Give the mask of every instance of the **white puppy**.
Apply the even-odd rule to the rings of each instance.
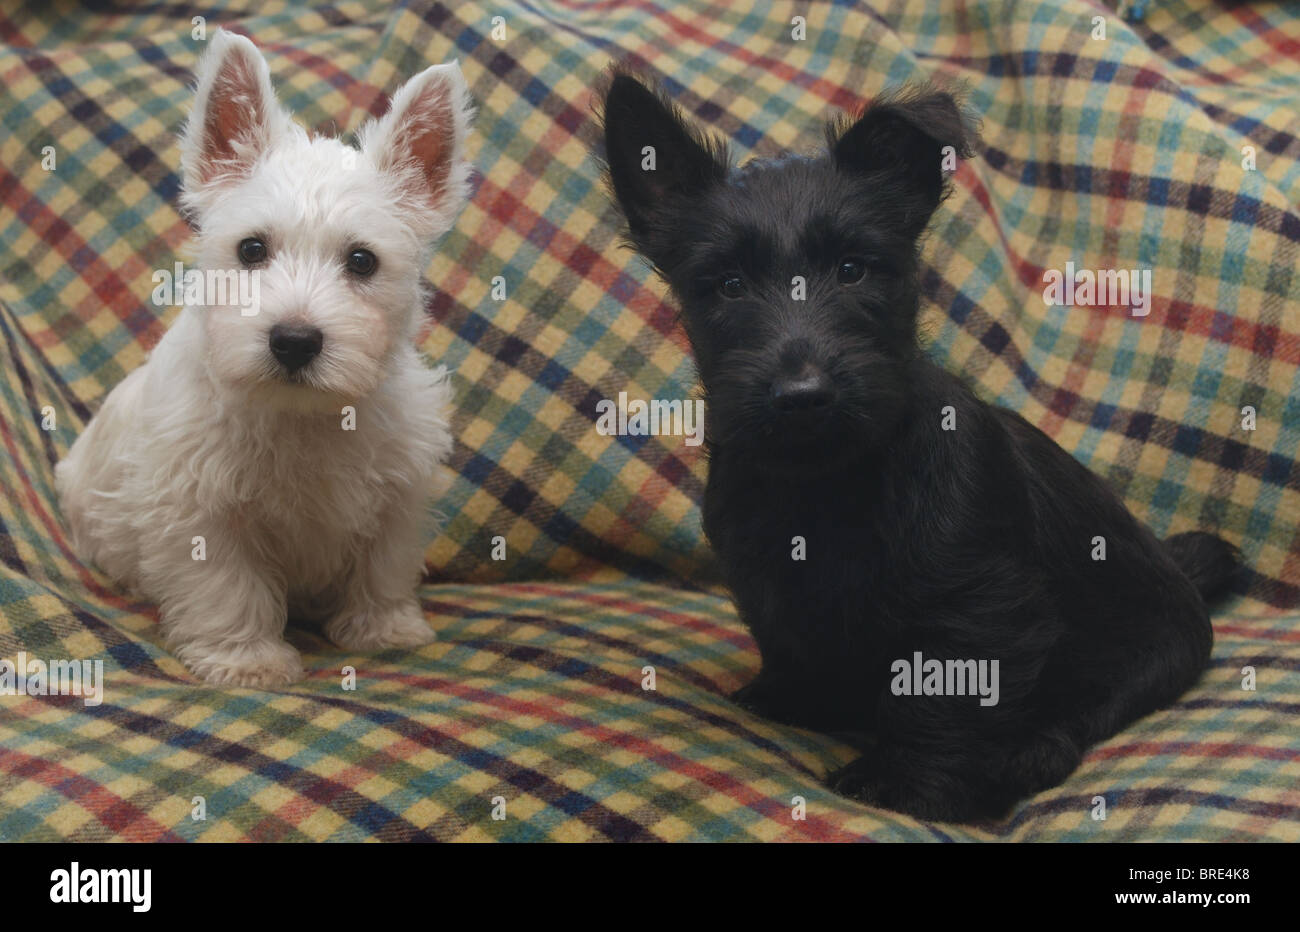
[[[422,276],[433,242],[450,228],[467,197],[470,171],[462,150],[473,111],[457,64],[430,67],[401,86],[385,116],[362,129],[360,152],[336,140],[310,137],[277,102],[265,61],[250,40],[218,30],[198,66],[196,101],[182,137],[183,205],[196,225],[196,271],[249,270],[258,302],[186,305],[146,363],[117,386],[56,471],[57,489],[78,552],[158,606],[168,645],[195,674],[213,683],[264,687],[287,683],[303,675],[299,654],[282,638],[288,616],[320,619],[333,643],[352,650],[421,645],[435,638],[413,591],[423,565],[422,525],[434,471],[452,449],[445,411],[451,396],[446,371],[427,369],[413,344],[422,316]]]

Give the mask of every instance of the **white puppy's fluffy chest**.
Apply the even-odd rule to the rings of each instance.
[[[340,402],[337,410],[303,413],[223,400],[192,355],[194,323],[183,318],[165,336],[148,362],[111,393],[97,419],[106,434],[93,452],[102,465],[119,469],[121,496],[90,510],[128,520],[134,533],[117,539],[129,547],[131,536],[146,547],[149,536],[161,534],[186,547],[217,532],[235,532],[265,568],[283,579],[290,592],[315,596],[333,587],[362,550],[385,535],[385,518],[395,508],[421,513],[427,505],[433,473],[450,452],[451,440],[445,416],[452,392],[444,369],[429,370],[415,351],[402,348],[387,379],[367,398]]]
[[[215,516],[233,519],[249,534],[265,542],[267,559],[279,565],[291,589],[319,590],[344,570],[353,550],[383,535],[385,513],[394,507],[425,507],[434,470],[450,451],[450,436],[443,417],[451,395],[444,369],[428,370],[414,352],[407,352],[392,375],[370,397],[339,405],[337,412],[309,414],[208,405],[206,413],[187,423],[190,474],[196,479],[193,502]],[[159,419],[168,423],[170,412]]]

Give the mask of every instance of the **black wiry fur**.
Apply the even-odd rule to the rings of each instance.
[[[856,120],[832,124],[825,154],[727,166],[724,146],[687,124],[672,104],[617,68],[601,90],[609,185],[628,222],[628,241],[653,262],[678,298],[707,398],[710,467],[703,524],[762,656],[762,672],[735,698],[770,718],[855,736],[863,755],[828,779],[841,792],[923,818],[963,821],[1002,815],[1019,799],[1066,779],[1087,747],[1172,701],[1196,681],[1210,657],[1212,632],[1205,600],[1227,585],[1237,559],[1230,545],[1200,532],[1159,542],[1100,480],[1016,413],[988,405],[922,354],[916,336],[919,236],[947,190],[940,166],[945,145],[968,157],[975,133],[952,96],[925,86],[875,102]],[[891,690],[891,664],[919,652],[932,659],[998,659],[1001,701],[985,707],[973,696],[897,696]],[[796,395],[814,407],[778,411],[773,388],[813,378],[829,392]],[[841,282],[840,263],[858,259],[867,272],[859,282]],[[743,294],[727,297],[719,287],[726,277],[743,281]],[[655,149],[657,171],[642,172],[643,147]],[[807,279],[806,301],[792,298],[792,277]],[[806,540],[806,560],[791,559],[795,537]],[[956,430],[942,430],[943,409],[953,408]],[[1105,560],[1092,559],[1096,537],[1105,538]]]

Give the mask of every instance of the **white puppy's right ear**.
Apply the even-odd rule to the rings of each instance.
[[[277,102],[266,61],[253,43],[243,36],[218,29],[213,35],[196,69],[196,95],[194,105],[182,135],[181,156],[183,186],[188,200],[199,207],[206,192],[247,176],[260,155],[291,125],[290,118]]]
[[[432,66],[409,79],[394,94],[387,114],[366,126],[360,135],[361,147],[378,170],[389,177],[408,220],[428,238],[447,232],[468,197],[471,167],[465,160],[465,142],[474,113],[469,92],[458,63]]]

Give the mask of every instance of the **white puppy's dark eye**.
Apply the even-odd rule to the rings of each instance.
[[[744,294],[745,289],[743,280],[738,276],[728,276],[722,280],[719,287],[721,292],[724,297],[731,299],[737,298]]]
[[[371,251],[363,248],[355,248],[349,254],[346,261],[348,271],[356,275],[365,277],[371,275],[377,267],[377,259]]]
[[[238,256],[242,264],[246,266],[255,266],[265,261],[268,255],[267,245],[261,239],[254,237],[249,237],[241,241],[238,246]]]
[[[842,284],[850,284],[858,282],[864,277],[866,270],[866,264],[862,259],[850,258],[842,261],[837,271],[837,279]]]

